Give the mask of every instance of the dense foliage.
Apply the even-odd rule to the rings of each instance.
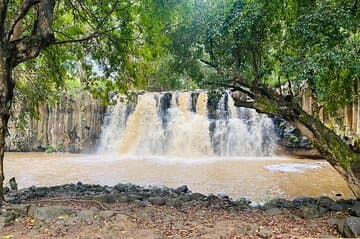
[[[360,34],[359,30],[360,16],[359,5],[357,1],[336,1],[332,0],[322,1],[307,0],[273,1],[255,0],[251,1],[241,0],[224,0],[220,1],[188,1],[184,3],[182,15],[173,23],[177,26],[169,30],[168,36],[171,40],[169,55],[160,69],[160,76],[166,76],[162,83],[167,83],[170,88],[174,87],[171,80],[190,79],[195,87],[222,86],[231,85],[234,79],[245,79],[249,85],[256,84],[262,84],[274,87],[287,83],[293,90],[295,95],[306,86],[312,89],[313,97],[317,98],[319,103],[333,110],[350,102],[357,96],[357,92],[360,69]]]

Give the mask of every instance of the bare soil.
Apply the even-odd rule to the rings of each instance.
[[[219,209],[202,205],[190,205],[186,207],[178,208],[167,206],[157,206],[135,202],[129,203],[118,203],[106,204],[93,201],[79,200],[38,200],[30,203],[36,207],[51,206],[57,206],[71,208],[73,213],[50,220],[41,220],[25,215],[20,217],[11,225],[0,229],[0,238],[6,239],[11,238],[125,238],[129,239],[176,238],[229,238],[233,239],[238,238],[317,238],[321,237],[328,238],[340,237],[335,227],[330,224],[329,219],[345,217],[343,213],[330,212],[319,218],[308,220],[301,219],[289,211],[283,210],[281,214],[272,216],[267,214],[263,211],[254,209],[238,210]]]

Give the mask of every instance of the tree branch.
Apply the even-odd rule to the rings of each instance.
[[[60,41],[56,41],[51,44],[53,45],[65,44],[72,43],[76,43],[88,41],[95,38],[99,37],[102,34],[98,32],[95,32],[85,37],[75,39],[71,39]]]
[[[199,60],[199,61],[205,64],[206,65],[207,65],[214,68],[214,69],[218,69],[217,68],[216,64],[214,64],[206,60],[202,59]]]
[[[15,55],[15,59],[13,63],[15,65],[25,61],[29,60],[38,56],[41,50],[45,49],[55,41],[54,35],[52,31],[52,25],[54,9],[56,0],[40,0],[37,4],[33,5],[36,10],[36,17],[34,22],[33,29],[30,36],[23,37],[23,38],[11,41],[10,42],[11,47]],[[27,0],[30,1],[35,1],[33,0]]]
[[[8,6],[8,4],[9,0],[0,0],[0,41],[3,41],[5,37],[5,22]]]
[[[11,22],[11,24],[7,35],[7,39],[9,42],[14,32],[14,30],[16,26],[26,15],[31,8],[40,2],[40,0],[24,0],[18,9],[18,10],[14,16],[14,17]]]

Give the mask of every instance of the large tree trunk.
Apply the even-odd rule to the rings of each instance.
[[[314,146],[324,157],[343,177],[346,181],[356,197],[360,197],[360,155],[356,153],[333,131],[328,128],[317,118],[305,112],[295,100],[290,97],[282,97],[276,92],[265,87],[260,87],[246,88],[242,87],[235,87],[235,89],[242,93],[238,94],[233,94],[236,106],[252,108],[256,109],[259,112],[278,116],[286,120],[296,127],[305,136],[312,142]],[[243,96],[246,95],[252,99],[250,99]]]
[[[0,206],[4,200],[3,182],[5,178],[4,175],[3,161],[4,157],[5,141],[7,130],[7,124],[9,119],[10,113],[11,103],[13,95],[14,83],[11,76],[12,69],[9,58],[0,53]]]

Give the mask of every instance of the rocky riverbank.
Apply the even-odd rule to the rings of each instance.
[[[231,199],[225,195],[206,195],[191,192],[185,185],[175,189],[163,187],[152,187],[146,188],[130,184],[120,184],[113,186],[89,185],[80,183],[49,187],[32,187],[14,191],[7,190],[6,199],[10,203],[2,208],[0,216],[1,235],[10,238],[35,238],[54,237],[73,238],[75,234],[83,238],[138,238],[228,238],[259,237],[268,238],[272,237],[283,238],[304,236],[309,237],[353,237],[360,236],[360,200],[341,200],[335,201],[326,197],[314,198],[300,197],[293,200],[279,199],[273,199],[262,205],[252,205],[250,201],[244,198],[236,200]]]

